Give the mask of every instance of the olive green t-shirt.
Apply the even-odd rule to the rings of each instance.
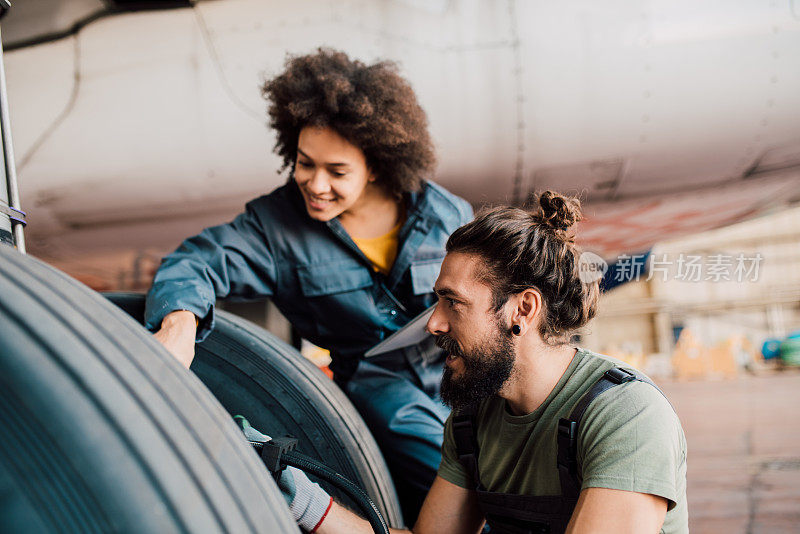
[[[661,532],[667,534],[688,532],[688,518],[686,498],[686,442],[678,417],[665,397],[652,385],[638,381],[632,381],[611,388],[597,397],[585,411],[579,427],[577,459],[581,489],[599,487],[657,495],[668,499],[668,510]],[[632,368],[609,357],[578,349],[569,366],[547,398],[534,412],[519,416],[512,415],[501,397],[492,397],[481,404],[476,415],[479,476],[488,491],[537,496],[561,496],[559,475],[556,465],[558,419],[568,417],[574,406],[605,371],[614,366]],[[446,421],[442,459],[438,472],[441,477],[458,486],[472,489],[471,479],[458,459],[453,436],[452,417]]]

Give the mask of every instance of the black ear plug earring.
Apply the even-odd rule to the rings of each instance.
[[[520,325],[516,324],[515,323],[512,327],[512,333],[517,336],[521,334],[521,329]]]

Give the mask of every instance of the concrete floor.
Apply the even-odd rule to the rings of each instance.
[[[658,382],[678,411],[687,438],[688,450],[687,496],[689,501],[690,530],[693,534],[718,533],[733,534],[800,533],[800,368],[785,371],[743,376],[736,380],[692,382]]]

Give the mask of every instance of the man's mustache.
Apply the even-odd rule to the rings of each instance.
[[[463,353],[459,345],[453,338],[446,334],[442,334],[437,337],[435,343],[441,349],[446,353],[450,355],[458,357],[462,357]]]

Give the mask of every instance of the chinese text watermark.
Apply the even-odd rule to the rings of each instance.
[[[761,273],[761,268],[764,258],[760,253],[748,254],[743,253],[735,254],[654,254],[632,255],[622,254],[612,260],[611,265],[596,254],[589,252],[584,252],[579,259],[579,275],[584,284],[607,278],[607,282],[612,281],[618,283],[642,280],[649,281],[655,279],[665,282],[672,280],[683,282],[757,282]]]

